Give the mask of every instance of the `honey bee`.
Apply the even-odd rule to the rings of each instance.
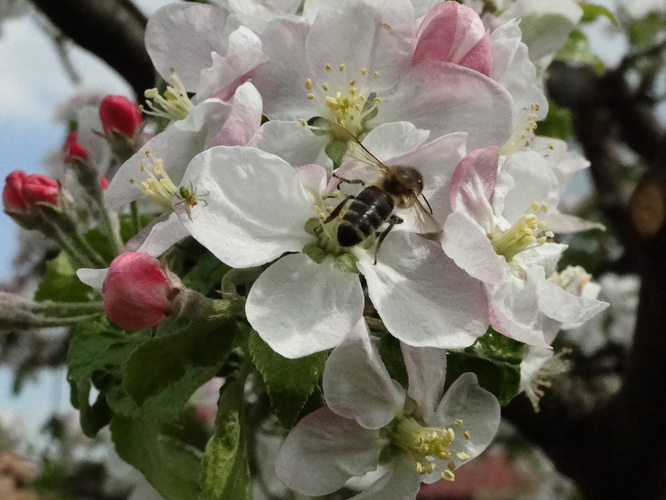
[[[337,241],[341,247],[352,247],[362,242],[374,234],[379,234],[375,247],[375,266],[380,247],[383,241],[396,224],[402,224],[404,220],[393,212],[397,209],[415,209],[419,223],[419,232],[424,233],[438,232],[442,230],[432,216],[432,210],[423,193],[423,177],[418,170],[410,166],[394,165],[388,166],[384,164],[368,151],[355,136],[340,127],[335,126],[334,132],[348,140],[348,149],[343,159],[343,163],[362,164],[378,174],[378,179],[368,186],[362,179],[346,179],[333,174],[339,180],[338,189],[342,183],[359,184],[364,187],[358,194],[347,196],[330,214],[323,223],[333,222],[342,212],[342,217],[337,229]],[[378,230],[385,224],[389,224],[380,234]],[[419,201],[421,195],[428,209]]]

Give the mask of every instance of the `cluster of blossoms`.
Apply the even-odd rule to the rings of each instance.
[[[150,89],[144,112],[168,120],[168,125],[150,138],[142,132],[141,121],[120,102],[107,102],[100,109],[105,139],[117,157],[127,156],[103,193],[106,210],[119,211],[148,197],[163,213],[133,239],[108,270],[80,269],[81,280],[103,290],[108,318],[125,329],[149,328],[182,308],[184,285],[155,259],[186,237],[192,237],[230,268],[260,270],[245,298],[244,314],[253,330],[278,354],[293,359],[332,349],[323,373],[324,407],[302,418],[286,438],[277,459],[277,475],[287,486],[307,495],[323,495],[341,488],[348,479],[382,467],[383,476],[359,498],[415,498],[421,482],[453,481],[456,469],[483,451],[493,439],[500,420],[499,401],[466,372],[445,389],[446,350],[469,348],[490,329],[546,353],[560,328],[579,325],[605,308],[578,267],[557,272],[557,264],[567,245],[555,242],[555,235],[599,226],[559,212],[557,206],[565,184],[588,163],[559,140],[535,136],[537,123],[549,110],[540,75],[582,13],[573,2],[558,7],[551,35],[528,47],[517,18],[542,15],[547,7],[538,2],[515,2],[491,15],[481,3],[349,0],[334,2],[280,2],[230,2],[227,8],[197,3],[174,3],[159,9],[149,20],[145,41],[152,61],[169,86],[163,94]],[[365,323],[368,316],[399,341],[409,381],[406,389],[390,376]],[[5,204],[20,207],[29,199],[29,179],[15,174],[2,196]],[[67,162],[90,163],[88,149],[71,135],[66,144]]]

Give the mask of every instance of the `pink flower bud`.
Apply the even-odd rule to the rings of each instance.
[[[100,176],[98,180],[99,184],[103,191],[105,191],[108,187],[110,183],[109,179],[107,177],[101,176]]]
[[[6,177],[6,183],[3,189],[3,206],[6,213],[13,215],[23,216],[28,215],[32,216],[36,214],[36,208],[39,203],[45,203],[53,205],[57,205],[59,192],[59,182],[43,175],[37,174],[28,175],[23,170],[15,170]]]
[[[173,300],[181,290],[173,284],[166,272],[155,257],[144,253],[134,252],[125,252],[114,259],[110,266],[102,287],[105,311],[109,319],[118,326],[126,330],[136,330],[155,326],[166,318],[171,312]]]
[[[85,148],[78,142],[77,137],[78,135],[76,131],[71,131],[67,137],[63,149],[63,159],[65,163],[72,164],[75,160],[86,161],[88,157],[88,154]]]
[[[107,95],[100,103],[99,113],[102,123],[104,131],[107,135],[110,131],[115,131],[127,137],[132,137],[135,133],[142,123],[142,117],[137,106],[123,96],[115,95]]]

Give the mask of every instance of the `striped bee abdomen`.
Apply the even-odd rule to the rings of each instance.
[[[390,216],[394,207],[394,202],[391,196],[376,186],[367,186],[349,204],[338,227],[337,234],[338,243],[344,247],[357,245],[378,229]]]

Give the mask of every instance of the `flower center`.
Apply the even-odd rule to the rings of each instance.
[[[147,98],[146,103],[150,110],[146,110],[143,106],[140,106],[140,111],[151,115],[165,118],[171,121],[176,121],[186,118],[194,106],[190,100],[180,78],[176,74],[174,68],[171,68],[172,73],[169,79],[176,87],[168,85],[162,96],[156,88],[149,89],[144,92],[145,97]]]
[[[313,196],[316,201],[313,208],[317,216],[308,220],[305,226],[305,231],[314,236],[315,240],[304,247],[302,251],[316,262],[320,263],[330,255],[335,259],[335,266],[339,271],[358,273],[356,265],[357,259],[351,252],[349,248],[342,247],[339,243],[337,237],[337,228],[341,218],[336,216],[333,220],[328,221],[330,215],[336,205],[331,205],[330,200],[340,203],[340,193],[336,191],[331,195],[322,195],[313,192]]]
[[[547,221],[538,219],[537,215],[538,211],[547,212],[548,208],[546,204],[541,204],[534,202],[530,208],[530,212],[524,214],[508,229],[504,231],[498,230],[488,236],[497,254],[504,256],[508,263],[519,253],[532,247],[542,245],[555,235],[550,231],[546,231]]]
[[[179,193],[179,189],[170,178],[164,169],[162,159],[157,159],[153,158],[152,154],[149,150],[144,153],[150,163],[141,163],[140,170],[148,174],[150,178],[141,182],[140,187],[143,194],[165,210],[169,212],[173,211],[172,202],[173,198]],[[130,183],[136,183],[135,179],[130,179]]]
[[[304,87],[307,92],[307,99],[322,102],[324,106],[325,118],[330,120],[346,129],[353,135],[357,137],[362,137],[366,131],[365,126],[366,121],[377,114],[377,104],[381,102],[381,98],[374,93],[364,94],[356,78],[349,80],[347,85],[342,88],[332,88],[331,84],[324,82],[320,85],[321,93],[312,79],[308,78],[305,82]],[[366,68],[361,68],[359,80],[364,81],[368,78],[380,79],[380,74],[376,71],[370,75]],[[331,64],[325,64],[325,70],[330,73],[336,71]],[[346,64],[340,64],[336,70],[340,72],[346,72]]]
[[[450,447],[456,437],[454,430],[450,427],[446,428],[424,427],[412,417],[407,417],[398,421],[391,434],[391,443],[406,451],[416,461],[416,469],[419,474],[429,474],[437,470],[437,465],[433,460],[447,461],[447,467],[441,474],[443,480],[451,482],[456,478],[453,471],[456,467],[455,462],[451,460],[452,454]],[[463,462],[471,458],[465,452],[456,453],[457,458]],[[462,420],[456,420],[455,425],[462,425]],[[465,431],[464,436],[468,440],[469,433]]]

